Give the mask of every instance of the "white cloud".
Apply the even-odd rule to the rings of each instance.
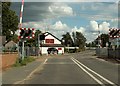
[[[101,35],[103,33],[108,34],[109,29],[110,25],[110,23],[106,22],[104,22],[100,23],[100,25],[98,22],[94,21],[90,21],[90,23],[89,28],[88,26],[85,32],[85,37],[87,38],[87,42],[91,42],[95,40],[98,36],[98,31],[99,29],[100,33]],[[99,24],[99,28],[98,29],[98,24]]]
[[[96,33],[91,33],[87,32],[85,36],[87,40],[87,43],[94,41],[98,36],[98,34]]]
[[[103,23],[98,25],[98,22],[94,21],[90,21],[90,27],[92,30],[93,31],[98,31],[98,30],[104,33],[108,33],[110,26],[109,28],[110,24],[111,23],[105,22],[101,22]]]
[[[85,28],[83,27],[77,28],[75,25],[74,28],[71,29],[71,32],[82,32],[80,33],[85,34]]]
[[[48,28],[48,24],[46,24],[46,23],[42,21],[37,21],[39,22],[29,22],[23,23],[22,27],[23,25],[23,29],[24,27],[27,28],[35,28],[35,30],[39,30],[44,32],[48,30],[47,26]]]
[[[57,31],[62,30],[67,30],[69,27],[68,28],[67,24],[65,24],[60,21],[58,21],[54,24],[53,25],[49,23],[46,23],[44,20],[43,22],[41,21],[37,22],[31,22],[23,23],[23,27],[32,28],[38,29],[42,31],[45,30],[59,30]]]
[[[90,21],[90,26],[93,30],[97,31],[98,29],[98,23],[95,21]]]
[[[60,21],[57,21],[54,25],[53,24],[51,29],[58,30],[65,30],[69,28],[68,26]]]
[[[72,16],[73,14],[73,9],[69,6],[65,4],[61,3],[56,3],[52,4],[52,5],[48,7],[49,11],[54,15],[65,16]]]
[[[108,34],[110,24],[106,22],[102,22],[104,23],[100,24],[100,27],[99,27],[102,32],[107,32]]]
[[[76,32],[78,29],[75,25],[74,28],[70,31],[72,32]]]

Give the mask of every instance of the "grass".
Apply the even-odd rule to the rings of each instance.
[[[95,54],[91,55],[94,56],[98,56]]]
[[[35,58],[31,57],[25,57],[24,60],[18,59],[14,65],[13,66],[15,67],[24,66],[31,62],[35,61]]]

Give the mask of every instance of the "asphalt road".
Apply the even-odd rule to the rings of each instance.
[[[112,85],[110,86],[118,86],[115,84],[118,84],[118,69],[119,69],[117,64],[97,59],[96,58],[96,57],[92,55],[94,55],[94,51],[87,51],[79,53],[64,55],[57,56],[52,56],[46,59],[43,66],[42,65],[42,70],[38,70],[31,78],[25,81],[24,80],[24,84],[98,84],[104,86],[110,84]]]

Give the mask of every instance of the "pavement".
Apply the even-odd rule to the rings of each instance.
[[[15,84],[16,82],[16,84],[20,82],[20,81],[25,79],[25,78],[29,76],[37,69],[38,69],[38,67],[42,65],[45,60],[46,56],[41,56],[43,57],[39,57],[35,60],[37,61],[34,61],[30,63],[29,63],[25,66],[16,67],[12,67],[8,69],[7,70],[2,72],[2,84]]]

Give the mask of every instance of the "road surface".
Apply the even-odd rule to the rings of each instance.
[[[97,84],[101,86],[111,85],[112,86],[118,86],[115,84],[118,84],[118,67],[119,65],[114,63],[108,62],[101,60],[95,58],[97,57],[93,56],[95,52],[92,50],[93,51],[88,50],[80,53],[71,54],[55,56],[52,56],[46,59],[43,65],[41,66],[42,68],[33,74],[32,77],[24,81],[24,84]]]

